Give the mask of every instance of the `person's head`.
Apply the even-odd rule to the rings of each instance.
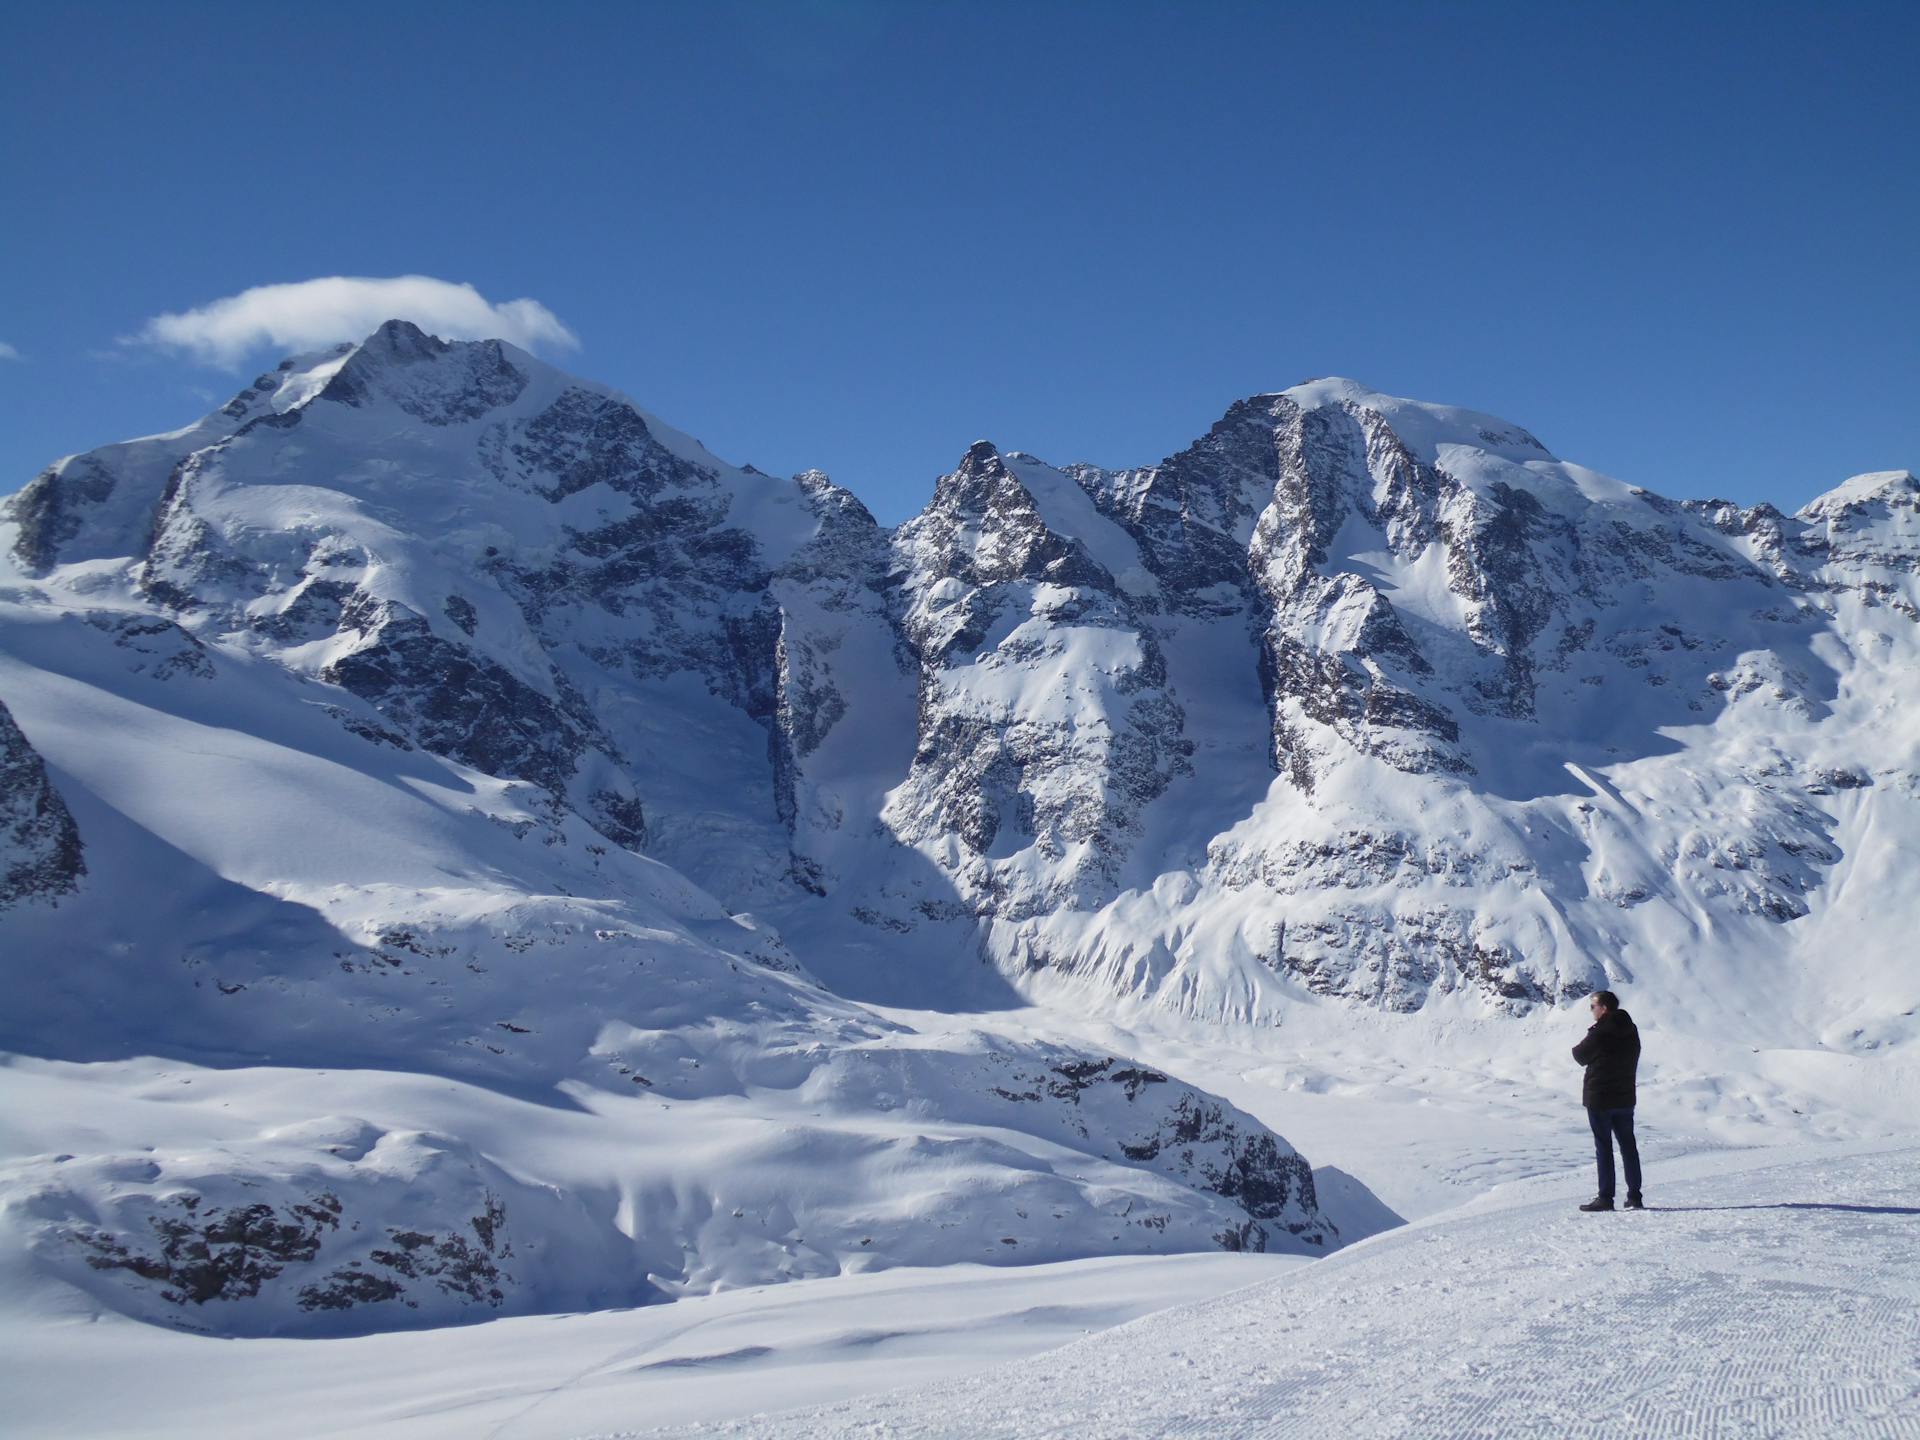
[[[1590,997],[1589,1006],[1590,1012],[1595,1022],[1619,1008],[1619,997],[1611,990],[1602,990],[1593,993]]]

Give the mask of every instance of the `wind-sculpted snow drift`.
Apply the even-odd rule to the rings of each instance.
[[[1507,423],[1325,380],[1239,403],[1195,446],[1156,467],[1112,473],[974,445],[919,517],[891,532],[817,471],[784,481],[726,464],[616,395],[498,342],[447,344],[393,321],[359,345],[287,361],[194,427],[61,460],[5,506],[0,584],[0,930],[9,996],[0,1045],[53,1062],[189,1064],[138,1088],[299,1073],[159,1151],[131,1118],[85,1155],[32,1157],[0,1178],[11,1238],[113,1304],[235,1331],[368,1326],[606,1302],[853,1267],[1207,1246],[1314,1249],[1337,1243],[1299,1155],[1232,1106],[1126,1059],[887,1019],[856,999],[964,1011],[1055,991],[1220,1020],[1274,1020],[1298,1004],[1517,1013],[1632,978],[1686,1012],[1688,991],[1760,979],[1825,1043],[1862,1048],[1904,1039],[1894,942],[1920,915],[1892,857],[1920,837],[1920,739],[1900,718],[1920,690],[1920,485],[1907,473],[1855,478],[1794,516],[1665,500],[1561,461]]]

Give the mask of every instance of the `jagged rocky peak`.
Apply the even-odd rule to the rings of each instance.
[[[909,600],[902,624],[924,666],[938,668],[954,657],[977,653],[1003,618],[1047,609],[1055,599],[1077,616],[1087,603],[1111,611],[1119,589],[1114,579],[1079,539],[1052,530],[1039,502],[991,442],[976,441],[954,471],[940,478],[928,507],[893,533],[897,570]]]
[[[1242,412],[1270,416],[1276,454],[1275,510],[1263,519],[1269,550],[1290,544],[1296,568],[1347,559],[1334,552],[1344,528],[1357,519],[1396,557],[1412,558],[1432,544],[1523,527],[1542,510],[1536,487],[1553,494],[1571,488],[1548,450],[1526,430],[1488,414],[1387,396],[1349,379],[1317,380],[1242,404]],[[1497,558],[1488,554],[1467,556],[1477,571]],[[1473,583],[1465,574],[1448,577],[1463,594]]]
[[[1241,611],[1252,601],[1250,578],[1277,561],[1289,572],[1287,587],[1327,560],[1330,547],[1353,515],[1379,527],[1393,552],[1410,555],[1432,541],[1441,522],[1435,510],[1449,487],[1439,462],[1443,454],[1470,453],[1515,466],[1553,459],[1543,445],[1523,428],[1479,412],[1429,405],[1383,394],[1356,381],[1334,377],[1236,401],[1199,441],[1158,465],[1111,472],[1080,465],[1068,471],[1104,511],[1128,527],[1175,610],[1216,617]],[[1469,496],[1480,490],[1469,475],[1451,488]],[[1502,508],[1504,496],[1462,502]]]
[[[906,605],[902,626],[919,668],[917,742],[909,775],[889,796],[883,817],[896,838],[938,854],[969,908],[1019,919],[1108,897],[1140,827],[1140,812],[1190,766],[1182,714],[1167,689],[1167,665],[1157,637],[1142,624],[1151,586],[1125,533],[1098,512],[1068,475],[981,441],[970,448],[955,471],[941,478],[929,507],[897,531],[894,544]]]
[[[408,321],[395,319],[387,321],[350,353],[319,392],[322,399],[360,408],[383,400],[429,425],[442,426],[472,421],[518,398],[530,382],[526,367],[515,361],[531,358],[500,341],[449,342],[430,335]]]
[[[793,481],[800,489],[825,508],[873,523],[873,517],[865,505],[851,492],[834,482],[826,472],[814,467],[794,474]],[[749,464],[742,469],[747,473],[759,473]]]
[[[997,447],[990,441],[984,439],[973,442],[956,467],[936,481],[934,493],[924,512],[977,518],[1014,509],[1033,509],[1033,501],[1007,467]]]
[[[997,446],[989,440],[979,439],[970,445],[955,469],[937,479],[931,507],[980,510],[988,507],[1003,485],[1011,478]]]
[[[854,536],[875,537],[881,535],[881,527],[866,505],[852,492],[834,482],[823,470],[811,469],[795,474],[793,480],[821,526],[821,538]]]
[[[1270,502],[1279,477],[1274,437],[1276,418],[1274,396],[1239,401],[1194,445],[1157,465],[1117,471],[1075,465],[1067,471],[1093,498],[1100,510],[1124,526],[1138,543],[1141,559],[1176,609],[1198,615],[1224,615],[1244,608],[1249,596],[1246,548],[1258,516]]]
[[[1113,588],[1113,579],[1074,537],[1063,536],[1050,529],[1039,504],[992,443],[981,439],[970,447],[955,470],[940,478],[928,507],[898,530],[898,543],[922,577],[950,577],[977,587],[1018,580]]]
[[[1237,407],[1242,427],[1256,414],[1271,421],[1274,483],[1246,551],[1266,611],[1265,662],[1275,698],[1275,745],[1288,773],[1304,782],[1309,775],[1287,700],[1361,749],[1406,770],[1471,772],[1474,763],[1462,747],[1457,707],[1524,718],[1533,710],[1533,669],[1527,650],[1549,621],[1552,585],[1536,547],[1544,512],[1529,465],[1551,460],[1530,434],[1486,415],[1389,398],[1344,379],[1311,383]]]

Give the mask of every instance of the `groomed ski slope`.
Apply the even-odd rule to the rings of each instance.
[[[1050,1436],[1549,1437],[1920,1437],[1920,1148],[1850,1147],[1701,1156],[1650,1174],[1648,1213],[1579,1214],[1564,1177],[1505,1186],[1474,1205],[1378,1236],[1347,1251],[1230,1294],[1160,1312],[1034,1358],[956,1380],[677,1433],[783,1437]]]

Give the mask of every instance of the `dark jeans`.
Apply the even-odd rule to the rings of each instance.
[[[1611,1200],[1615,1194],[1615,1173],[1613,1157],[1613,1141],[1618,1140],[1629,1196],[1638,1196],[1641,1191],[1641,1171],[1633,1127],[1633,1106],[1611,1109],[1587,1108],[1594,1140],[1598,1175],[1598,1195]]]

